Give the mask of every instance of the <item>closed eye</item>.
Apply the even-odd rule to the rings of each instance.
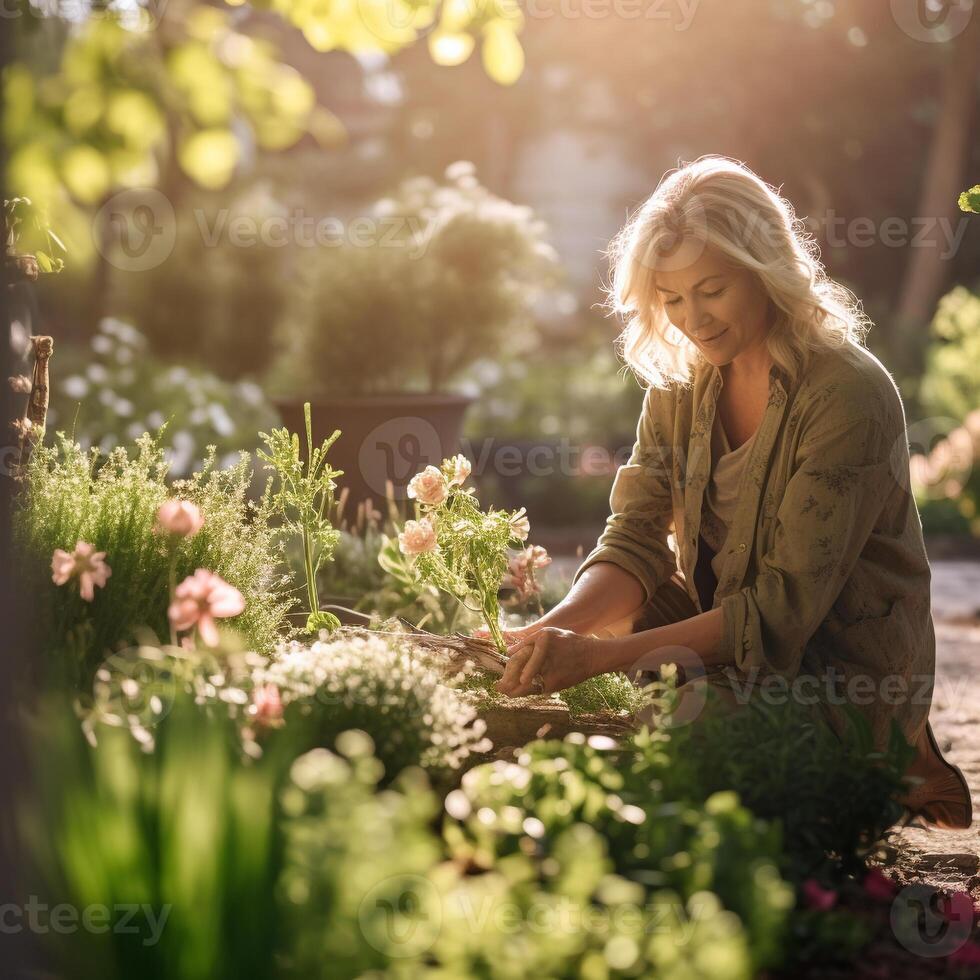
[[[701,294],[707,298],[715,298],[725,292],[727,286],[723,286],[717,290],[710,292],[705,292]],[[672,306],[680,302],[680,297],[676,297],[673,299],[663,301],[665,306]]]

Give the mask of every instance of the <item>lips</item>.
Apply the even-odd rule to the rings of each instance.
[[[728,328],[725,328],[724,330],[710,338],[705,339],[700,342],[702,343],[709,344],[714,342],[722,337],[726,333]]]

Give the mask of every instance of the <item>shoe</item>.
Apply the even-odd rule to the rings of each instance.
[[[937,828],[953,830],[968,829],[972,823],[972,800],[970,790],[961,770],[946,760],[939,748],[929,722],[919,743],[919,756],[907,774],[921,779],[900,801],[911,813]]]

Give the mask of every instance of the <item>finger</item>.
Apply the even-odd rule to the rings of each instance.
[[[522,647],[518,651],[512,654],[508,659],[501,677],[501,681],[507,685],[514,683],[519,678],[520,672],[524,664],[532,652],[532,648]]]
[[[535,645],[531,656],[523,668],[520,675],[520,682],[523,684],[529,684],[534,676],[541,670],[544,661],[548,654],[548,643],[546,637],[542,637]]]

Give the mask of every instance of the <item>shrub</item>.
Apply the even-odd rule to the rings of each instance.
[[[281,351],[270,372],[270,385],[277,390],[332,396],[420,389],[438,392],[485,352],[525,343],[531,321],[530,300],[541,284],[554,276],[557,256],[543,240],[543,228],[529,210],[496,197],[479,184],[469,167],[454,165],[441,185],[425,177],[404,182],[393,197],[377,203],[379,240],[363,247],[348,243],[335,248],[309,250],[299,270],[298,283],[276,329],[276,343]]]
[[[655,894],[664,892],[678,896],[682,906],[704,892],[713,892],[724,907],[737,914],[744,927],[754,968],[778,962],[788,908],[792,905],[792,891],[777,873],[780,839],[776,826],[758,819],[731,793],[717,793],[702,801],[685,801],[662,791],[656,776],[670,777],[667,757],[648,756],[650,766],[629,768],[629,761],[611,750],[615,743],[608,738],[572,733],[562,741],[538,741],[526,746],[516,763],[493,762],[466,772],[461,787],[446,798],[447,810],[457,818],[447,822],[443,833],[454,856],[484,868],[504,867],[514,854],[533,853],[539,875],[559,856],[558,843],[577,826],[585,825],[605,842],[612,870]]]
[[[490,744],[484,737],[485,723],[477,717],[473,705],[447,684],[438,655],[414,645],[408,636],[352,634],[304,646],[294,641],[278,650],[276,659],[252,675],[254,684],[275,684],[284,703],[286,726],[303,717],[309,718],[315,744],[332,745],[339,732],[353,727],[369,731],[389,779],[406,766],[417,765],[436,770],[456,770],[471,752],[489,751]]]
[[[235,586],[247,601],[244,612],[228,622],[253,650],[269,652],[282,640],[286,612],[291,604],[275,572],[278,556],[269,522],[270,506],[266,499],[257,504],[247,498],[251,474],[248,453],[241,453],[238,464],[226,470],[217,470],[213,446],[209,448],[204,467],[189,479],[166,486],[167,465],[157,436],[141,436],[132,455],[120,446],[103,458],[96,448],[87,452],[59,432],[54,447],[38,446],[31,457],[28,473],[14,512],[14,552],[19,584],[32,608],[37,644],[45,657],[44,668],[69,683],[86,685],[106,652],[135,642],[141,626],[161,638],[168,635],[170,557],[166,539],[153,531],[158,507],[173,493],[198,505],[206,520],[199,533],[175,543],[176,582],[205,567]],[[55,585],[52,580],[51,557],[56,548],[71,551],[79,539],[104,552],[112,575],[89,603],[80,596],[77,584]]]
[[[853,706],[844,706],[851,727],[840,736],[814,711],[789,698],[784,702],[751,701],[735,713],[706,711],[695,723],[675,729],[665,747],[676,771],[683,766],[689,797],[698,799],[720,790],[734,790],[752,811],[767,820],[778,820],[783,828],[782,871],[796,880],[821,871],[838,874],[856,871],[887,828],[901,818],[902,808],[896,799],[903,789],[902,777],[914,754],[894,722],[888,747],[882,753],[874,747],[869,720]],[[644,741],[650,737],[641,733],[633,744],[642,750],[636,765],[642,772],[644,755],[660,756],[665,746]]]

